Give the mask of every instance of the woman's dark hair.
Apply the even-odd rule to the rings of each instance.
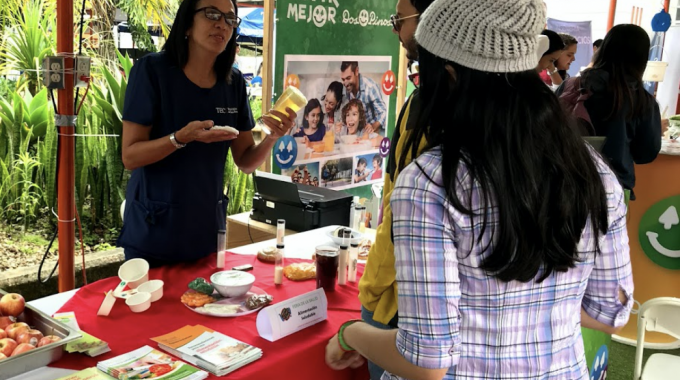
[[[597,39],[594,43],[593,41],[593,46],[599,49],[601,46],[603,42],[603,39]]]
[[[347,125],[346,118],[347,114],[353,107],[358,109],[359,114],[359,124],[357,129],[357,133],[362,132],[367,122],[365,110],[363,104],[363,102],[355,98],[350,100],[342,109],[342,121],[344,125]]]
[[[491,228],[494,236],[485,248],[491,250],[490,255],[484,258],[481,267],[490,275],[504,281],[530,281],[538,275],[538,283],[556,272],[564,272],[574,267],[578,259],[578,244],[589,220],[595,243],[608,229],[606,192],[591,153],[562,109],[557,98],[534,71],[501,74],[481,72],[446,61],[419,47],[421,71],[420,109],[417,126],[407,139],[399,164],[400,171],[406,166],[406,154],[417,158],[421,139],[425,137],[430,148],[441,146],[443,183],[438,184],[446,189],[447,199],[455,209],[474,219],[473,223],[482,225],[475,240],[476,244],[484,244],[483,235]],[[469,186],[474,182],[478,184],[482,197],[474,204]],[[465,165],[469,175],[464,184],[457,176],[460,165]],[[492,226],[490,219],[499,221],[497,226]],[[449,72],[455,70],[454,80]]]
[[[564,45],[564,49],[566,49],[573,45],[577,45],[578,44],[578,40],[574,37],[566,33],[558,33]]]
[[[343,91],[344,87],[341,82],[335,81],[330,83],[326,92],[333,92],[334,95],[336,99],[336,106],[334,110],[335,111],[339,110],[340,109],[343,98]],[[325,102],[326,96],[326,95],[325,95],[320,99]]]
[[[549,47],[547,51],[542,55],[544,56],[555,52],[564,49],[565,45],[560,36],[555,32],[551,30],[546,29],[541,32],[541,34],[547,36],[549,40]]]
[[[608,32],[601,46],[596,53],[592,68],[585,71],[582,76],[586,86],[591,75],[601,70],[609,74],[607,87],[612,100],[612,107],[607,117],[609,119],[620,115],[621,111],[625,108],[629,108],[629,113],[625,116],[629,119],[637,117],[642,114],[652,105],[643,86],[642,78],[647,65],[650,46],[650,40],[646,31],[640,27],[632,24],[622,24],[614,27]]]
[[[168,56],[174,64],[181,68],[187,64],[189,57],[188,41],[186,38],[186,33],[193,25],[196,6],[199,0],[183,0],[180,4],[169,36],[162,50],[166,51]],[[224,80],[231,84],[231,79],[232,67],[235,61],[237,44],[236,45],[237,32],[234,27],[231,38],[224,51],[218,55],[214,65],[217,80]],[[234,12],[238,17],[238,8],[236,2],[231,1],[234,8]]]
[[[314,98],[309,100],[304,110],[304,116],[302,122],[304,130],[305,129],[309,128],[309,124],[306,118],[313,109],[319,108],[320,112],[320,119],[317,127],[323,126],[323,122],[324,118],[323,109],[318,99]]]

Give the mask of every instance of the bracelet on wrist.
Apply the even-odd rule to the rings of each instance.
[[[344,330],[349,326],[357,322],[362,322],[364,321],[360,319],[356,319],[354,320],[350,320],[342,324],[339,329],[338,334],[338,342],[340,347],[342,351],[347,352],[355,351],[355,349],[348,345],[345,340],[344,337]]]

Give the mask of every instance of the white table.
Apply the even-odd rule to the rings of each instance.
[[[311,259],[316,247],[320,245],[334,245],[327,235],[327,231],[336,229],[339,226],[331,226],[300,233],[285,237],[285,245],[286,247],[285,256],[290,258]],[[77,289],[49,296],[29,302],[30,305],[49,315],[53,315],[58,310],[69,300],[73,297]],[[43,367],[30,372],[10,379],[11,380],[54,380],[68,375],[77,371],[49,367]],[[232,249],[229,251],[237,254],[250,255],[255,255],[262,248],[275,245],[276,241],[273,239]],[[367,230],[364,236],[373,240],[375,237],[375,230]]]

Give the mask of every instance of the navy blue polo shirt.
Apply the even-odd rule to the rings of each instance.
[[[125,249],[126,259],[138,257],[158,263],[170,263],[200,259],[216,251],[218,229],[225,229],[227,199],[224,195],[223,172],[231,141],[215,143],[192,142],[158,162],[134,170],[127,187],[124,224],[117,244]],[[214,125],[230,126],[242,131],[250,131],[255,125],[249,106],[245,82],[239,70],[232,69],[232,84],[220,80],[211,88],[201,88],[188,79],[181,68],[173,65],[164,52],[146,55],[133,66],[126,91],[123,120],[151,127],[150,139],[166,138],[193,121],[213,120]]]

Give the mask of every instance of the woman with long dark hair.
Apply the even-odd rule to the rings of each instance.
[[[638,26],[630,24],[622,24],[614,27],[609,31],[596,55],[593,66],[582,74],[581,86],[592,94],[585,103],[597,136],[607,137],[601,152],[616,174],[623,187],[630,192],[631,199],[635,199],[633,192],[635,184],[634,164],[646,164],[656,159],[661,147],[661,117],[658,104],[651,94],[645,91],[642,80],[647,64],[650,45],[650,40],[646,31]]]
[[[496,0],[436,0],[422,16],[416,33],[421,69],[421,108],[417,128],[408,138],[404,149],[416,157],[421,138],[426,137],[429,149],[409,165],[403,158],[398,165],[403,168],[391,197],[399,319],[398,330],[381,330],[362,322],[347,321],[326,347],[327,365],[337,369],[360,365],[365,358],[385,369],[382,378],[475,379],[588,379],[588,374],[580,326],[613,333],[626,324],[632,303],[633,284],[628,247],[623,190],[606,164],[577,134],[553,93],[540,79],[535,69],[536,38],[546,14],[541,0],[520,0],[499,5]]]
[[[126,93],[123,116],[122,157],[125,167],[133,172],[127,188],[123,227],[117,245],[124,247],[126,259],[143,258],[155,265],[195,260],[216,251],[216,237],[218,230],[225,229],[227,200],[224,194],[223,172],[227,154],[230,149],[235,162],[242,171],[252,172],[264,161],[271,151],[277,138],[288,132],[296,115],[291,109],[288,114],[274,113],[279,119],[265,118],[265,123],[273,133],[256,146],[251,132],[254,124],[248,101],[245,82],[240,72],[232,67],[236,53],[236,30],[240,22],[236,3],[229,0],[184,0],[180,5],[170,34],[162,52],[148,55],[138,61],[132,69]]]

